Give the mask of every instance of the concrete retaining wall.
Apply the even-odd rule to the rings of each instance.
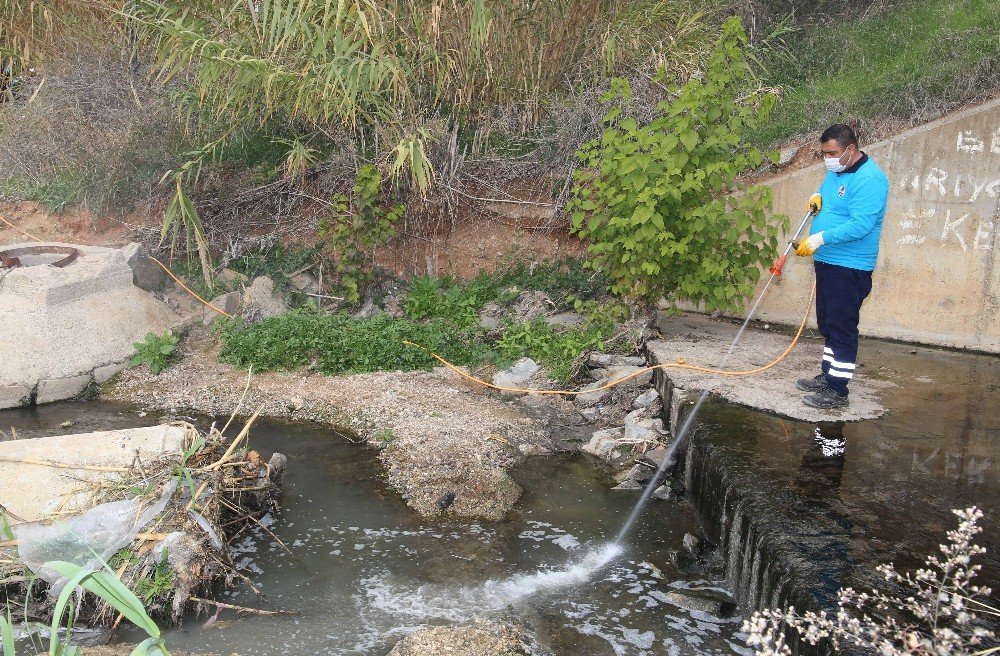
[[[997,256],[997,234],[1000,223],[1000,99],[996,99],[863,148],[887,173],[891,186],[872,294],[862,308],[860,330],[865,335],[1000,353],[1000,263]],[[799,323],[813,278],[811,262],[792,256],[778,285],[763,303],[759,317],[764,320],[792,324]],[[774,212],[790,215],[794,228],[802,219],[806,199],[818,188],[824,173],[822,163],[769,180],[774,193]]]

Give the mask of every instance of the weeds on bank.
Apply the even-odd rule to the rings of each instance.
[[[533,266],[517,265],[498,275],[481,274],[464,284],[452,278],[417,277],[402,304],[406,317],[394,318],[385,313],[366,318],[355,318],[346,313],[324,314],[311,304],[249,326],[238,319],[224,320],[218,325],[223,344],[220,356],[223,361],[257,370],[287,370],[306,366],[328,375],[394,370],[430,369],[441,364],[429,354],[403,342],[408,341],[423,346],[456,365],[474,367],[490,361],[504,368],[525,355],[544,365],[552,377],[567,382],[575,373],[574,363],[584,351],[604,348],[605,341],[613,334],[617,323],[628,318],[628,310],[621,303],[596,300],[604,281],[594,284],[596,274],[585,272],[578,261],[566,260]],[[526,289],[539,289],[555,299],[554,309],[577,309],[585,318],[580,326],[550,326],[541,318],[526,322],[507,319],[500,329],[490,332],[480,325],[480,313],[489,302],[507,308]]]
[[[453,278],[421,276],[414,279],[404,304],[407,315],[417,320],[434,317],[447,319],[463,327],[475,323],[481,310],[490,302],[505,305],[514,301],[522,291],[534,290],[546,293],[552,302],[554,311],[577,310],[576,301],[590,302],[607,294],[609,283],[602,273],[585,269],[583,260],[578,258],[564,258],[553,262],[517,263],[497,274],[481,273],[465,284]],[[582,309],[595,309],[593,304]]]
[[[591,350],[604,350],[604,342],[614,331],[614,325],[601,322],[591,322],[579,328],[557,330],[542,319],[536,319],[530,322],[509,324],[497,344],[498,362],[499,366],[507,366],[517,359],[526,356],[544,365],[552,377],[562,382],[570,380],[575,373],[573,365],[583,352]]]
[[[136,349],[136,353],[131,360],[132,366],[137,366],[144,363],[148,364],[152,374],[157,375],[165,368],[168,360],[176,349],[179,339],[168,330],[161,335],[157,335],[152,332],[148,332],[143,341],[132,344]]]
[[[392,370],[428,369],[439,363],[426,352],[403,343],[403,339],[420,344],[456,364],[465,366],[480,364],[487,354],[487,347],[475,330],[457,330],[453,323],[439,319],[422,322],[404,318],[396,319],[384,314],[368,318],[354,318],[345,313],[323,315],[311,304],[279,316],[270,318],[247,328],[239,319],[223,321],[221,327],[223,346],[220,354],[221,360],[245,367],[253,366],[255,370],[285,370],[308,366],[324,374],[359,373]]]

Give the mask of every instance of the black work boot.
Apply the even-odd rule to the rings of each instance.
[[[849,400],[847,395],[842,395],[828,386],[822,390],[818,391],[803,398],[803,403],[808,406],[820,409],[832,409],[846,407],[849,405]]]
[[[796,386],[799,390],[806,392],[819,392],[828,388],[829,386],[826,377],[826,375],[821,373],[813,378],[802,378],[797,381]]]

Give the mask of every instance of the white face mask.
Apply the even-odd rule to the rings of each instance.
[[[824,157],[824,163],[827,170],[831,172],[838,173],[845,171],[848,167],[840,162],[840,157]],[[842,153],[841,157],[843,157]]]

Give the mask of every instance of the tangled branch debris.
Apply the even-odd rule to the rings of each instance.
[[[132,542],[115,552],[105,563],[141,598],[150,613],[176,625],[191,608],[204,612],[220,605],[210,599],[218,584],[229,586],[241,581],[253,585],[232,559],[230,545],[250,529],[267,528],[267,516],[278,509],[286,458],[277,452],[267,461],[245,444],[255,413],[235,438],[229,439],[213,425],[206,435],[187,422],[177,423],[184,431],[184,453],[167,455],[153,462],[134,462],[129,468],[114,468],[98,479],[81,480],[81,487],[72,497],[87,499],[81,508],[92,514],[121,501],[130,501],[146,511],[158,502],[166,506],[151,522],[132,535]],[[0,593],[8,606],[22,608],[28,621],[49,621],[55,602],[51,582],[25,564],[29,537],[38,526],[22,523],[5,513],[0,515],[0,548]],[[80,601],[77,623],[116,628],[121,618],[113,608],[88,593]],[[44,547],[59,549],[63,542],[87,543],[101,538],[69,529],[60,533],[59,528],[73,526],[57,508],[53,516],[59,518],[49,528],[60,536]],[[34,465],[60,467],[59,463],[45,461]]]

